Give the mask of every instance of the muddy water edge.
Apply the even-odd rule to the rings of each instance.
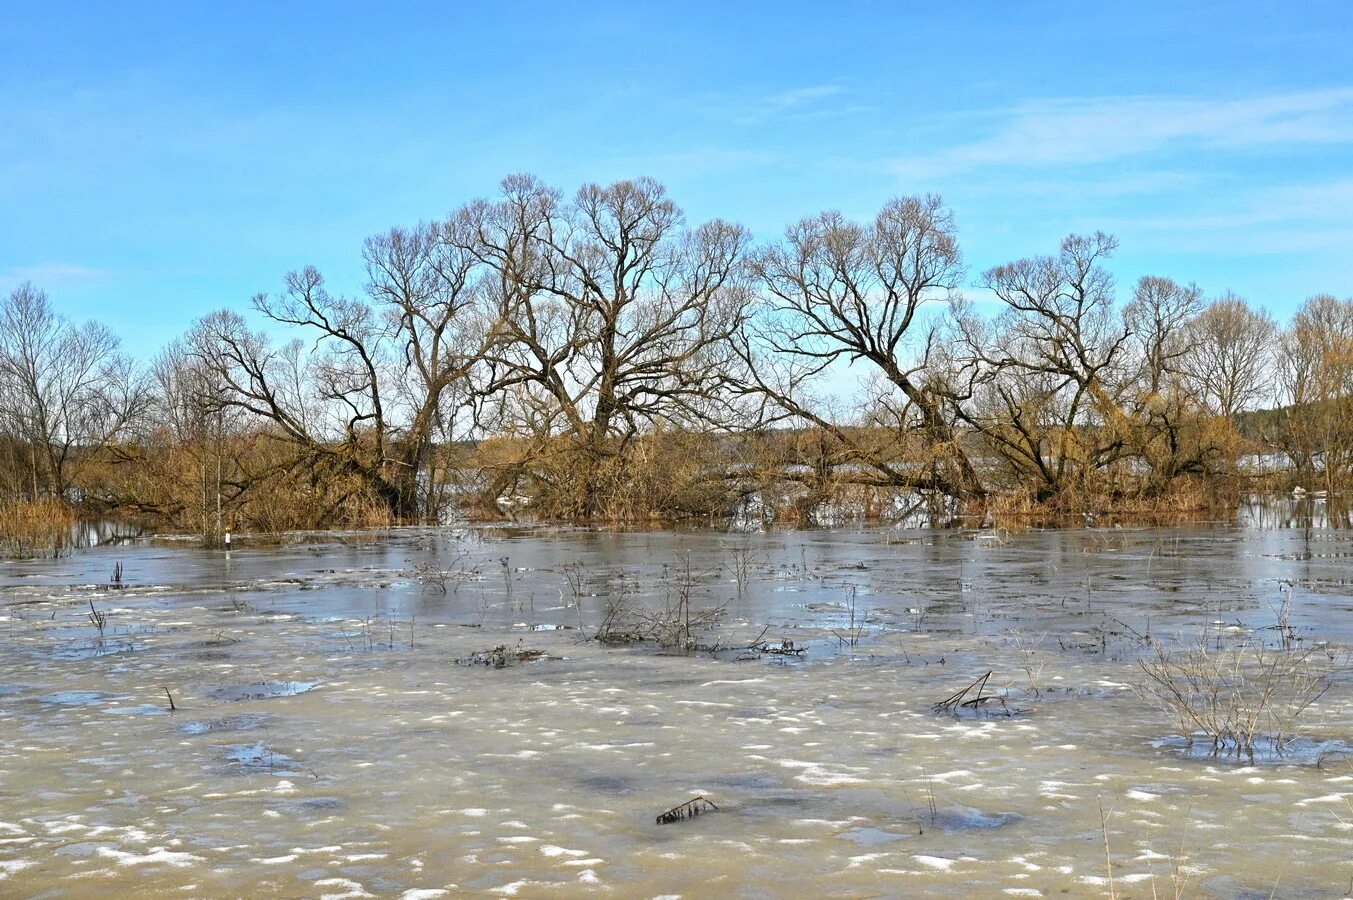
[[[1283,756],[1212,757],[1183,749],[1166,716],[1134,689],[1155,647],[1271,640],[1286,597],[1292,642],[1337,657],[1353,643],[1353,535],[1344,530],[1221,526],[1168,529],[1074,529],[991,535],[895,528],[761,533],[454,528],[317,536],[285,546],[242,545],[228,554],[148,541],[94,548],[62,559],[0,563],[0,895],[62,897],[113,893],[320,896],[483,894],[569,896],[610,888],[619,896],[1121,896],[1341,897],[1353,892],[1353,679],[1341,668],[1302,720],[1309,729]],[[696,621],[696,652],[588,639],[619,609],[637,624],[667,619],[686,607]],[[990,703],[937,714],[933,706],[989,671]],[[718,807],[663,825],[655,817],[699,795]]]

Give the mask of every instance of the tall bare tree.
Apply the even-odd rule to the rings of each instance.
[[[219,545],[233,518],[240,496],[256,483],[245,475],[239,440],[249,426],[242,411],[223,402],[222,385],[182,341],[175,340],[152,361],[151,370],[155,391],[155,403],[142,434],[143,451],[128,460],[136,471],[128,480],[135,489],[118,504],[198,531],[207,546]]]
[[[1303,481],[1322,475],[1328,489],[1340,488],[1353,472],[1353,298],[1341,301],[1331,295],[1319,295],[1306,300],[1277,344],[1277,379],[1282,407],[1267,438],[1288,456]]]
[[[1199,392],[1218,415],[1230,418],[1262,401],[1273,397],[1272,352],[1276,331],[1275,323],[1265,311],[1251,308],[1243,299],[1229,293],[1211,303],[1191,322],[1193,347],[1189,357],[1189,368],[1197,382]]]
[[[968,315],[963,321],[971,401],[960,406],[962,419],[982,435],[1016,483],[1030,486],[1039,500],[1051,500],[1074,488],[1086,488],[1095,475],[1120,460],[1128,449],[1130,429],[1121,407],[1130,332],[1114,307],[1114,283],[1103,262],[1118,246],[1113,236],[1100,233],[1065,238],[1057,255],[1027,258],[986,271],[983,284],[1003,303],[1004,311],[994,323],[985,324]]]
[[[1175,389],[1187,372],[1187,361],[1199,342],[1197,332],[1189,327],[1202,309],[1202,290],[1196,285],[1181,285],[1171,279],[1155,276],[1143,276],[1136,284],[1132,299],[1124,309],[1124,318],[1130,337],[1129,348],[1135,359],[1137,387],[1148,395],[1158,395],[1163,391]]]
[[[500,427],[516,433],[561,436],[579,461],[564,468],[564,511],[586,517],[599,510],[602,472],[638,436],[656,426],[720,425],[736,413],[728,386],[737,360],[728,350],[728,338],[740,325],[747,300],[742,260],[748,236],[740,226],[717,220],[690,229],[662,186],[649,178],[582,187],[570,201],[530,175],[506,178],[499,200],[476,202],[459,211],[449,229],[489,271],[484,285],[494,321],[485,343],[483,387]]]
[[[787,229],[784,240],[755,256],[754,267],[764,296],[755,317],[741,334],[739,344],[751,382],[749,386],[783,414],[827,431],[841,448],[838,460],[856,467],[851,479],[877,485],[933,490],[961,500],[980,500],[986,492],[954,425],[951,395],[927,368],[941,355],[937,319],[927,309],[953,298],[964,271],[953,216],[937,195],[902,197],[887,204],[870,224],[854,223],[835,211],[805,219]],[[873,425],[885,424],[887,437],[879,442],[876,432],[850,428],[842,415],[814,397],[824,375],[857,365],[866,369],[878,386],[869,414]]]
[[[8,429],[23,443],[28,455],[28,494],[33,498],[44,495],[66,497],[72,486],[72,465],[80,458],[87,458],[127,435],[136,416],[145,409],[149,394],[133,361],[118,352],[119,341],[105,325],[91,321],[76,325],[55,312],[44,292],[27,282],[14,289],[0,305],[0,415],[8,424]]]
[[[1180,476],[1214,474],[1218,467],[1231,459],[1233,431],[1214,426],[1208,408],[1194,390],[1190,378],[1189,364],[1198,347],[1198,333],[1192,324],[1203,308],[1202,291],[1195,285],[1181,285],[1168,278],[1149,276],[1139,279],[1123,314],[1129,335],[1127,372],[1122,399],[1125,414],[1133,424],[1132,448],[1149,469],[1152,481],[1147,487],[1149,492],[1162,493]]]
[[[412,230],[396,229],[368,240],[363,253],[368,277],[365,300],[330,294],[320,273],[312,267],[288,274],[282,294],[255,296],[254,308],[267,319],[313,337],[313,350],[297,340],[278,348],[261,332],[251,331],[240,315],[224,310],[200,320],[192,336],[193,349],[221,385],[220,402],[260,417],[295,451],[295,467],[351,478],[375,496],[396,519],[411,519],[424,515],[418,481],[444,413],[444,400],[465,381],[478,356],[476,344],[480,321],[474,311],[473,258],[438,225],[424,225]]]

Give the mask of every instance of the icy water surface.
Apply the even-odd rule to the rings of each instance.
[[[62,560],[0,564],[0,895],[565,896],[1110,896],[1320,897],[1347,897],[1353,887],[1353,685],[1343,673],[1310,713],[1311,732],[1289,757],[1249,765],[1185,753],[1165,718],[1131,689],[1150,643],[1266,636],[1290,585],[1295,636],[1304,646],[1353,644],[1353,539],[1346,531],[1222,528],[1047,531],[998,536],[896,529],[752,534],[521,529],[404,530],[218,553],[152,543],[97,548]],[[686,595],[696,615],[722,605],[720,624],[701,639],[721,649],[686,656],[588,641],[616,597],[652,614]],[[983,716],[936,714],[931,707],[987,671],[1007,702]],[[657,815],[700,794],[719,807],[695,818],[658,826]],[[761,656],[738,648],[759,639],[809,648],[806,653]],[[122,590],[107,586],[115,562],[126,571]]]

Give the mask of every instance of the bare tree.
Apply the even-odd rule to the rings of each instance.
[[[1163,391],[1176,389],[1187,371],[1186,362],[1195,350],[1199,339],[1197,332],[1189,327],[1202,309],[1202,290],[1196,285],[1183,286],[1168,278],[1144,275],[1136,284],[1133,298],[1124,309],[1124,318],[1130,337],[1130,350],[1135,358],[1137,386],[1148,395],[1158,395]]]
[[[160,483],[154,488],[144,485],[118,504],[174,521],[182,527],[195,527],[209,547],[220,543],[240,497],[253,483],[242,474],[243,462],[237,441],[247,426],[242,411],[224,402],[221,385],[203,362],[180,341],[171,342],[153,361],[151,369],[155,387],[155,406],[142,438],[146,451],[129,461]]]
[[[603,470],[638,436],[659,425],[694,426],[723,424],[737,412],[728,386],[736,359],[728,350],[728,338],[740,325],[747,299],[742,261],[748,234],[739,226],[717,220],[690,229],[662,186],[651,179],[583,186],[569,202],[531,175],[505,179],[500,200],[473,203],[457,213],[450,230],[490,271],[485,285],[494,320],[483,357],[486,367],[482,387],[500,428],[520,434],[560,436],[579,462],[564,466],[563,512],[587,517],[598,511]]]
[[[438,226],[424,225],[410,231],[396,229],[367,241],[364,252],[368,278],[367,301],[330,294],[320,273],[312,267],[288,274],[284,291],[276,297],[260,294],[254,298],[254,308],[266,318],[315,337],[312,351],[298,339],[278,349],[262,333],[251,331],[241,316],[224,310],[199,321],[192,335],[192,348],[221,386],[220,402],[265,419],[296,452],[295,467],[350,478],[374,495],[397,520],[421,516],[418,481],[438,428],[445,424],[443,402],[454,388],[464,382],[477,358],[475,344],[480,322],[474,311],[473,259]]]
[[[1167,278],[1147,276],[1137,282],[1132,299],[1124,309],[1124,322],[1129,332],[1127,380],[1122,398],[1124,412],[1134,424],[1132,442],[1135,453],[1149,468],[1152,480],[1147,490],[1160,494],[1179,476],[1214,474],[1223,463],[1231,461],[1235,442],[1226,440],[1233,432],[1215,427],[1209,411],[1189,381],[1189,362],[1198,349],[1198,331],[1191,326],[1203,306],[1201,289],[1194,285],[1183,286]]]
[[[870,224],[858,224],[830,211],[790,226],[782,243],[764,249],[753,262],[764,295],[756,316],[741,334],[739,344],[753,389],[784,415],[820,428],[839,445],[838,461],[858,468],[849,478],[871,484],[932,490],[963,500],[980,500],[986,493],[955,428],[948,385],[927,370],[942,354],[937,323],[925,308],[952,299],[964,271],[953,218],[937,196],[899,198],[887,204]],[[830,410],[813,395],[824,374],[858,364],[868,368],[876,383],[869,424],[886,428],[882,441],[876,431],[851,429],[839,410]]]
[[[1302,480],[1322,474],[1330,489],[1341,486],[1353,467],[1353,298],[1341,301],[1330,295],[1318,295],[1307,300],[1295,315],[1289,328],[1282,335],[1277,348],[1277,377],[1281,410],[1267,438],[1290,458]]]
[[[1252,309],[1242,298],[1229,294],[1209,304],[1191,324],[1193,347],[1187,364],[1197,383],[1197,389],[1217,414],[1229,418],[1272,396],[1271,353],[1277,327],[1265,311]]]
[[[235,514],[261,529],[435,517],[462,486],[503,511],[526,503],[537,515],[582,517],[714,512],[758,492],[765,506],[813,515],[831,501],[875,511],[906,496],[937,517],[986,511],[992,492],[1009,491],[1022,500],[1087,509],[1121,498],[1221,496],[1256,430],[1291,459],[1300,479],[1343,489],[1353,473],[1353,300],[1311,297],[1280,336],[1269,314],[1230,294],[1204,305],[1200,288],[1153,276],[1139,279],[1128,303],[1120,305],[1105,261],[1117,247],[1110,235],[1069,236],[1056,251],[989,269],[979,280],[1000,304],[993,316],[959,296],[964,270],[953,215],[936,196],[902,196],[862,223],[831,211],[803,219],[770,245],[753,251],[744,228],[721,220],[691,226],[660,184],[649,179],[585,185],[569,197],[527,174],[505,178],[499,195],[461,207],[442,221],[384,232],[364,242],[364,283],[352,294],[337,293],[313,267],[291,272],[279,293],[253,297],[254,321],[227,309],[202,318],[143,375],[103,324],[68,322],[31,283],[0,299],[0,502],[40,498],[67,517],[70,499],[86,499],[150,513],[214,541]]]
[[[28,452],[28,494],[34,498],[44,495],[66,497],[72,485],[71,465],[79,458],[87,458],[125,436],[136,416],[145,408],[149,394],[132,360],[118,352],[118,339],[100,322],[72,323],[54,312],[44,292],[27,282],[14,289],[0,305],[0,397],[4,397],[1,415]]]
[[[1086,487],[1092,476],[1121,459],[1129,447],[1130,425],[1121,409],[1131,332],[1115,311],[1113,280],[1101,263],[1116,247],[1116,240],[1107,234],[1066,237],[1057,255],[1024,259],[986,271],[983,284],[1005,305],[1004,313],[989,325],[968,314],[960,321],[966,337],[966,370],[973,402],[961,406],[962,418],[985,438],[1016,483],[1030,486],[1038,500],[1050,500],[1075,487]]]

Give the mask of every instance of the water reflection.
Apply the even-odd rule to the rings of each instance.
[[[1350,528],[1350,508],[1346,498],[1339,496],[1302,495],[1298,496],[1255,496],[1244,498],[1239,505],[1237,516],[1239,523],[1245,527],[1265,529],[1301,529]]]
[[[872,521],[904,529],[931,529],[1002,526],[1052,528],[1160,526],[1179,526],[1195,524],[1219,524],[1261,529],[1348,528],[1353,525],[1350,505],[1344,497],[1319,492],[1296,495],[1244,495],[1231,510],[1143,510],[1094,514],[1043,512],[1008,516],[997,522],[990,516],[965,515],[960,506],[949,500],[899,496],[889,503],[837,502],[820,504],[802,517],[803,526],[815,528],[841,528]],[[758,494],[748,494],[727,524],[731,530],[749,532],[776,529],[775,509]]]
[[[115,545],[133,541],[149,532],[142,524],[123,520],[91,519],[78,521],[70,530],[70,546],[75,549],[87,549],[107,545]]]

